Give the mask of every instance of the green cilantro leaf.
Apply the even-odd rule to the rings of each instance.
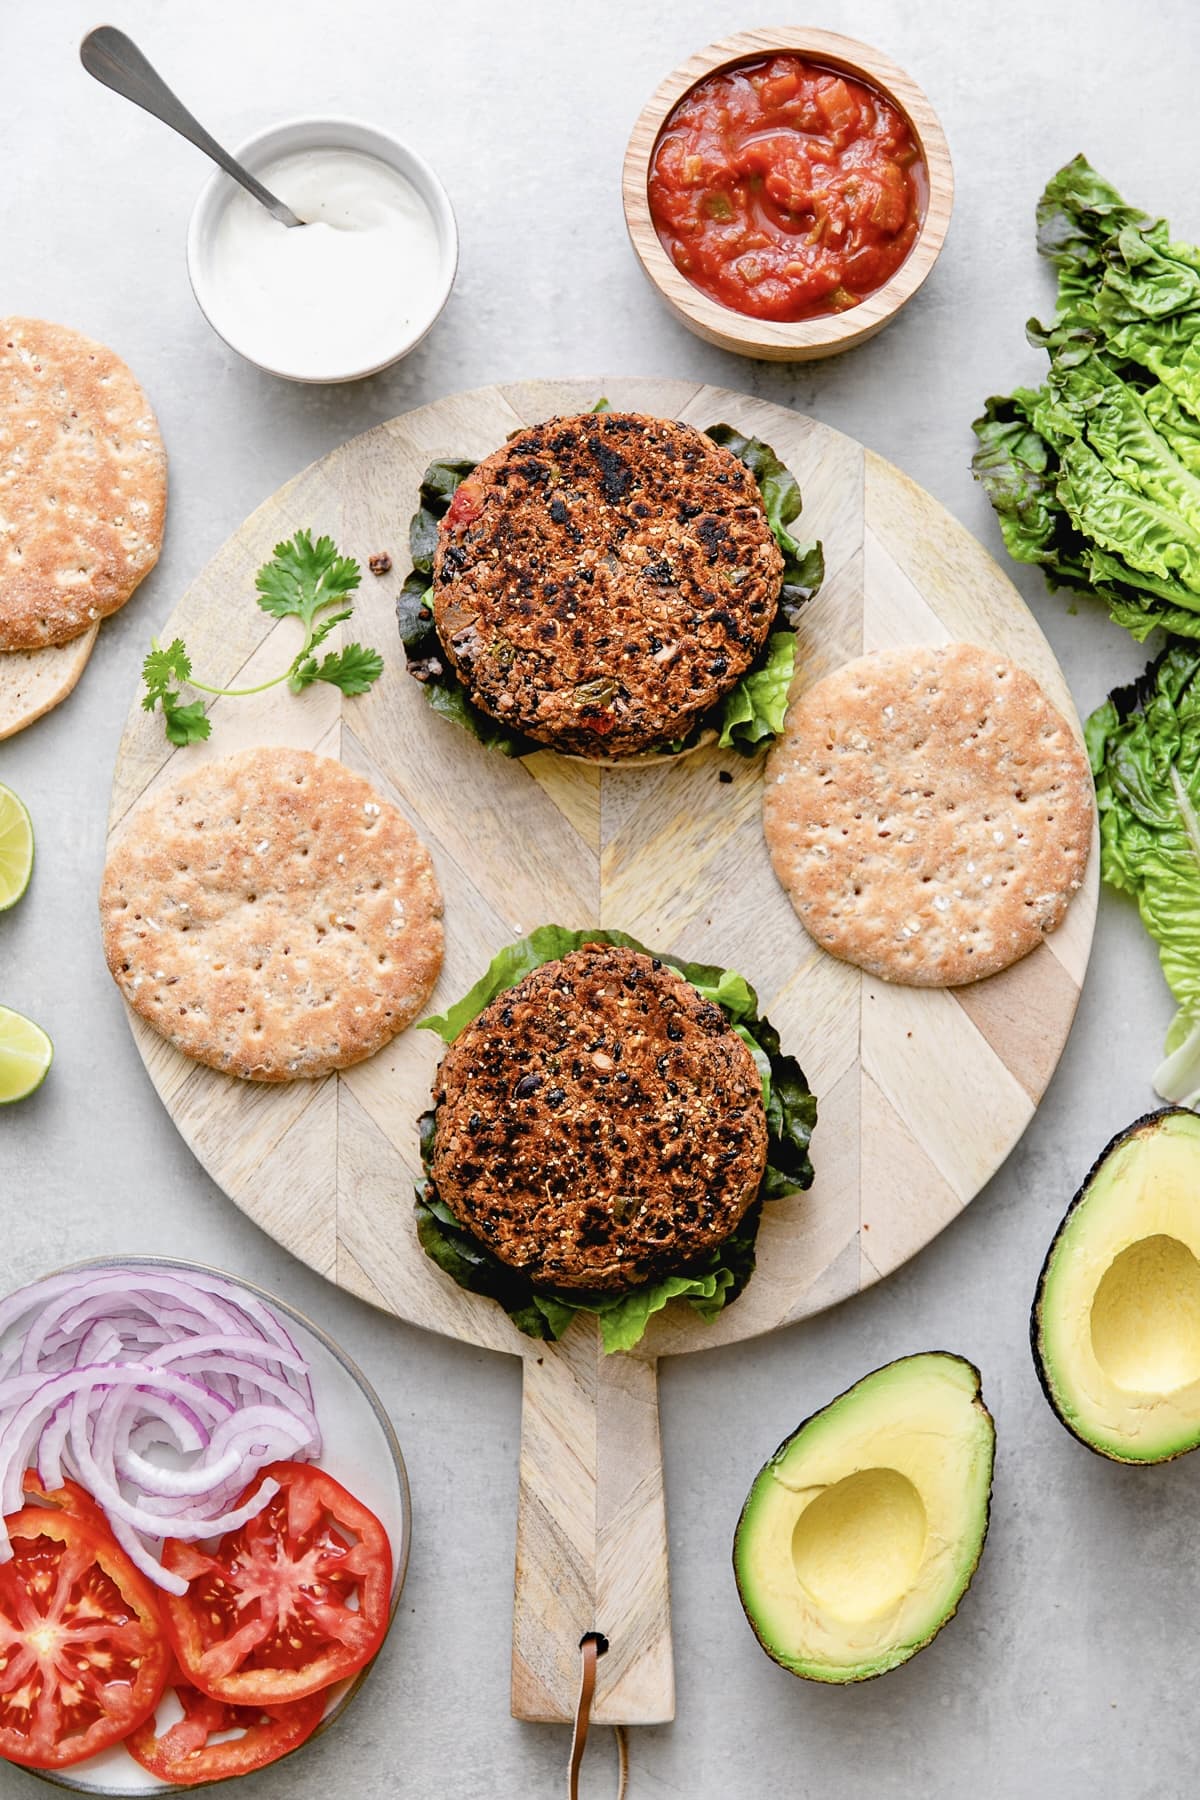
[[[174,704],[179,698],[178,694],[164,696],[163,708],[166,736],[173,745],[181,746],[208,739],[211,733],[211,722],[204,709],[204,702],[199,700],[183,705]]]
[[[294,692],[299,692],[317,680],[336,686],[349,697],[367,692],[383,671],[383,660],[379,652],[355,642],[347,645],[340,653],[328,652],[320,663],[310,656],[300,662],[291,676],[290,685]]]
[[[154,700],[175,682],[185,683],[191,675],[191,662],[182,639],[177,638],[165,649],[161,648],[155,640],[143,664],[143,678],[150,692],[147,710],[153,710]]]
[[[191,664],[182,639],[176,638],[165,650],[155,641],[143,664],[143,677],[147,690],[142,700],[142,708],[149,712],[161,707],[168,740],[178,746],[205,739],[211,734],[211,724],[200,700],[182,706],[180,688],[191,676]]]
[[[310,531],[300,530],[289,540],[276,545],[273,559],[258,570],[255,582],[260,609],[275,617],[298,616],[308,630],[312,625],[315,615],[325,607],[343,598],[359,586],[362,575],[356,560],[339,554],[331,538],[322,535],[314,544]]]

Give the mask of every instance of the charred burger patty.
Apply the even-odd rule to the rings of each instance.
[[[504,724],[563,751],[584,756],[624,756],[657,748],[685,736],[696,720],[733,688],[764,647],[776,614],[784,566],[753,476],[738,457],[689,425],[636,414],[604,412],[554,419],[519,432],[461,483],[441,525],[434,560],[433,611],[440,642],[474,703]]]
[[[430,1176],[436,1193],[477,1240],[536,1284],[566,1289],[618,1290],[680,1268],[729,1237],[758,1193],[767,1162],[768,1136],[760,1076],[750,1052],[715,1005],[659,959],[622,947],[594,944],[543,965],[491,1003],[455,1040],[441,1062],[435,1088],[436,1122]]]

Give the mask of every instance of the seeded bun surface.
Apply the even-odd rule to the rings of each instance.
[[[133,373],[115,353],[72,329],[34,319],[0,318],[0,651],[29,650],[65,643],[120,608],[157,561],[163,537],[167,484],[166,456],[153,411]]]
[[[358,1062],[380,1048],[421,1014],[436,982],[442,959],[442,899],[429,854],[400,812],[380,798],[365,779],[339,763],[304,750],[257,748],[189,769],[135,810],[107,862],[100,897],[103,943],[110,970],[130,1006],[183,1053],[229,1074],[264,1082],[317,1077]]]
[[[935,649],[905,648],[864,656],[835,671],[792,702],[781,738],[770,751],[764,785],[764,831],[776,873],[807,930],[824,949],[886,980],[917,986],[953,986],[992,975],[1027,954],[1059,925],[1086,872],[1094,815],[1093,788],[1086,755],[1074,732],[1031,675],[994,652],[963,643]]]

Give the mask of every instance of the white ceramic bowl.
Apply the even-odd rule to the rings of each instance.
[[[447,192],[431,166],[412,149],[380,128],[347,117],[300,117],[264,129],[237,147],[233,155],[255,175],[279,157],[298,152],[331,148],[353,150],[375,157],[408,179],[428,207],[435,223],[440,262],[431,304],[424,316],[405,322],[395,344],[385,356],[365,367],[330,367],[317,373],[265,361],[239,343],[238,320],[226,302],[214,264],[213,247],[219,220],[232,197],[241,191],[233,179],[217,169],[202,190],[191,215],[187,242],[188,273],[195,298],[210,325],[231,348],[271,374],[304,383],[335,383],[356,380],[384,369],[413,350],[428,333],[447,301],[455,278],[458,256],[457,225]]]

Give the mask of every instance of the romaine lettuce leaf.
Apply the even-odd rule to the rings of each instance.
[[[1102,341],[1103,353],[1126,378],[1143,387],[1151,378],[1175,397],[1190,416],[1200,416],[1200,307],[1192,311],[1153,320],[1137,318],[1097,328],[1091,335],[1094,344]]]
[[[496,998],[546,962],[558,959],[588,940],[633,945],[634,940],[617,933],[586,934],[553,925],[537,927],[526,937],[504,946],[494,957],[485,972],[466,994],[443,1015],[434,1015],[420,1021],[417,1028],[434,1031],[448,1045]]]
[[[1052,585],[1087,585],[1087,576],[1081,560],[1082,543],[1058,497],[1058,455],[1034,425],[1032,415],[1039,398],[1035,390],[1017,389],[1012,396],[988,398],[983,415],[972,426],[979,441],[972,466],[996,512],[1007,547],[1016,560],[1044,565]]]
[[[1145,396],[1117,374],[1109,361],[1094,352],[1086,352],[1068,365],[1058,361],[1053,367],[1045,390],[1050,400],[1044,416],[1051,435],[1086,443],[1116,478],[1146,498],[1187,518],[1200,518],[1200,481],[1176,456],[1172,443],[1153,425],[1146,409]],[[1159,419],[1170,427],[1172,415],[1159,407]],[[1040,426],[1040,407],[1033,411]]]
[[[798,482],[769,446],[757,438],[749,437],[724,423],[707,428],[705,435],[732,452],[750,470],[759,487],[769,525],[785,560],[779,607],[780,619],[794,631],[802,610],[818,590],[824,577],[823,549],[819,542],[803,548],[788,529],[802,511],[802,497]],[[743,679],[752,679],[754,668]]]
[[[755,1241],[761,1214],[761,1202],[753,1204],[735,1230],[708,1258],[709,1267],[693,1268],[686,1274],[668,1275],[620,1295],[594,1295],[579,1310],[595,1312],[599,1318],[603,1348],[607,1354],[634,1349],[643,1336],[651,1317],[675,1298],[685,1299],[708,1324],[743,1290],[755,1267]]]
[[[1186,517],[1142,493],[1114,474],[1112,466],[1085,441],[1066,441],[1061,449],[1058,491],[1070,519],[1080,533],[1102,549],[1121,557],[1132,568],[1165,582],[1177,577],[1200,611],[1200,532]]]
[[[1037,205],[1037,251],[1057,266],[1059,273],[1058,318],[1078,317],[1081,309],[1085,317],[1094,302],[1095,283],[1103,269],[1105,245],[1123,226],[1149,226],[1154,222],[1125,204],[1120,195],[1082,157],[1078,156],[1053,175]]]
[[[1100,812],[1101,866],[1105,881],[1135,897],[1143,923],[1157,944],[1163,972],[1180,1009],[1165,1045],[1168,1059],[1154,1080],[1163,1098],[1191,1098],[1200,1086],[1200,648],[1176,643],[1150,664],[1139,682],[1115,691],[1087,720],[1085,728]]]
[[[1171,241],[1167,224],[1133,209],[1080,156],[1050,180],[1038,208],[1038,248],[1059,270],[1056,316],[1048,327],[1031,320],[1027,336],[1048,354],[1051,366],[1042,387],[991,400],[973,428],[979,441],[972,466],[996,510],[1007,547],[1016,559],[1041,564],[1050,584],[1090,591],[1107,603],[1111,617],[1141,639],[1157,626],[1182,635],[1200,638],[1200,249]]]
[[[783,728],[789,690],[795,668],[796,634],[790,631],[774,632],[768,641],[765,661],[748,672],[723,702],[721,729],[718,740],[719,747],[756,748],[763,740],[777,737]]]
[[[760,654],[725,700],[696,724],[686,738],[661,746],[663,752],[679,753],[694,746],[709,733],[718,732],[720,745],[751,756],[781,731],[795,658],[795,628],[801,612],[818,590],[825,574],[821,543],[801,547],[788,528],[801,513],[801,493],[795,478],[766,443],[719,423],[706,434],[732,451],[750,469],[759,487],[768,521],[785,560],[775,629]],[[513,758],[532,754],[545,746],[502,725],[472,703],[440,644],[433,621],[432,576],[438,529],[458,486],[478,465],[464,459],[432,462],[421,481],[418,510],[410,523],[411,570],[397,599],[397,619],[409,672],[424,685],[426,699],[435,711],[473,734],[485,745]],[[591,411],[609,411],[609,403],[601,398]]]
[[[1185,407],[1176,393],[1163,383],[1159,382],[1141,392],[1141,401],[1147,418],[1158,434],[1170,443],[1175,456],[1194,475],[1200,476],[1200,417]]]
[[[1163,630],[1170,634],[1193,639],[1200,638],[1200,616],[1192,612],[1157,605],[1143,593],[1110,591],[1097,582],[1095,592],[1107,602],[1109,615],[1113,622],[1127,629],[1137,642],[1143,642],[1154,630]]]
[[[718,1005],[752,1052],[762,1080],[768,1131],[768,1162],[758,1199],[729,1238],[686,1269],[619,1294],[535,1289],[525,1276],[503,1264],[463,1228],[426,1179],[416,1191],[417,1234],[424,1250],[458,1285],[498,1301],[525,1335],[552,1340],[559,1337],[579,1311],[598,1314],[605,1352],[632,1349],[641,1339],[650,1317],[674,1298],[684,1298],[708,1321],[741,1293],[755,1266],[754,1246],[763,1200],[779,1198],[810,1186],[814,1177],[809,1152],[818,1106],[796,1059],[783,1054],[777,1032],[759,1013],[756,990],[737,972],[662,956],[708,999]],[[578,931],[548,924],[502,949],[468,993],[444,1014],[420,1022],[449,1043],[499,995],[537,968],[593,941],[644,950],[629,934],[607,930]],[[427,1112],[420,1121],[421,1158],[427,1172],[434,1147],[435,1113]]]

